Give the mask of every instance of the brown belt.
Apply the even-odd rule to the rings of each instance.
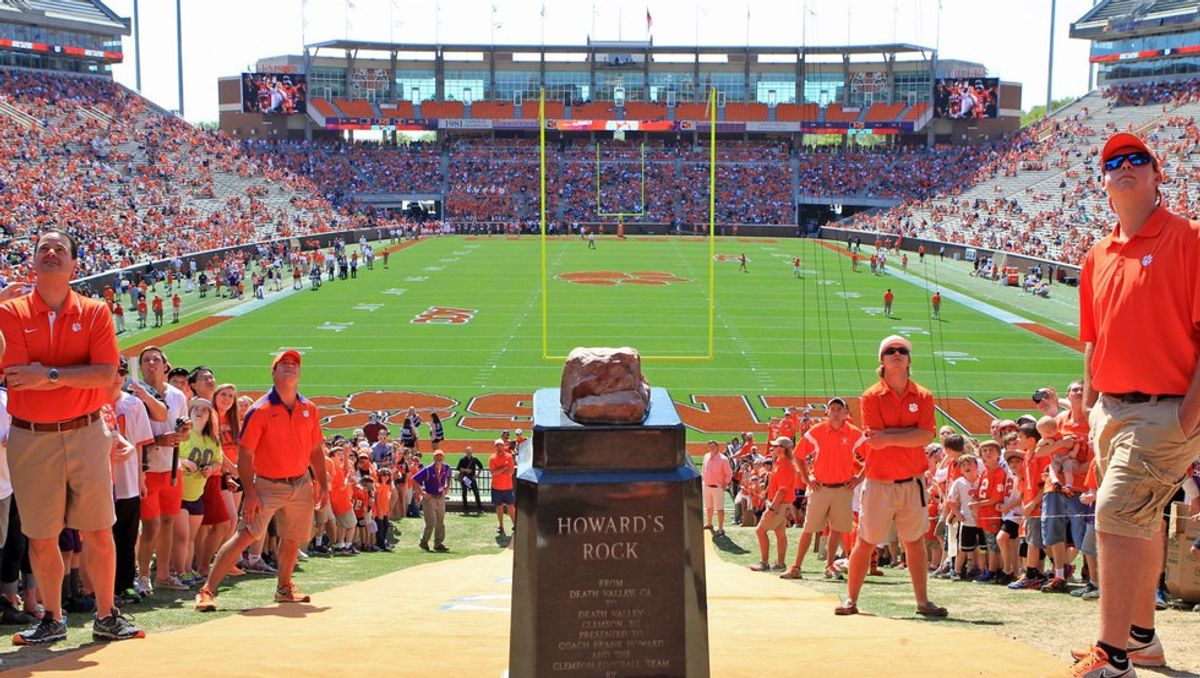
[[[850,484],[851,481],[846,481],[838,483],[825,483],[818,481],[820,487],[825,488],[829,488],[834,489],[844,487]]]
[[[39,433],[52,432],[65,432],[85,427],[96,421],[101,416],[100,411],[97,410],[73,419],[51,423],[31,422],[12,416],[12,425],[19,428]]]
[[[1150,403],[1154,403],[1160,400],[1172,398],[1182,398],[1182,395],[1170,394],[1149,394],[1138,392],[1130,392],[1128,393],[1105,393],[1106,396],[1127,404]]]
[[[277,483],[288,484],[293,484],[305,477],[309,474],[307,472],[298,476],[283,478],[273,478],[261,476],[255,476],[255,480],[263,480]]]

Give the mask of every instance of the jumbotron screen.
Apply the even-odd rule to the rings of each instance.
[[[946,78],[935,81],[933,98],[934,106],[934,117],[954,119],[998,118],[999,78]]]
[[[306,114],[307,84],[305,74],[287,73],[242,73],[242,112],[275,115]]]

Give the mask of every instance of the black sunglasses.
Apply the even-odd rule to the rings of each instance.
[[[885,349],[883,353],[885,355],[892,355],[897,353],[901,355],[908,356],[910,352],[907,348],[901,347],[890,347]]]
[[[1133,152],[1114,156],[1104,161],[1104,166],[1106,171],[1113,171],[1122,166],[1126,159],[1135,167],[1144,165],[1152,162],[1152,158],[1149,153],[1142,151]]]

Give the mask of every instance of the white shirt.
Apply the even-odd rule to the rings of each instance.
[[[187,411],[186,396],[178,389],[168,384],[166,388],[166,398],[167,416],[164,422],[151,421],[150,426],[154,436],[175,432],[175,424],[177,419],[187,417]],[[148,470],[152,472],[170,472],[173,453],[173,447],[150,445],[148,449]]]
[[[127,499],[140,495],[141,445],[153,442],[154,436],[146,407],[140,399],[128,393],[123,393],[113,409],[121,434],[137,448],[137,452],[121,462],[114,462],[113,467],[113,477],[115,492],[115,499]]]
[[[7,443],[11,425],[11,417],[7,411],[7,389],[0,388],[0,500],[9,497],[13,492],[7,461]]]
[[[972,491],[972,483],[965,477],[959,477],[952,484],[948,492],[950,501],[954,501],[957,505],[959,513],[963,515],[964,519],[962,525],[969,527],[977,527],[976,520],[975,509],[970,506],[970,503],[975,500]]]

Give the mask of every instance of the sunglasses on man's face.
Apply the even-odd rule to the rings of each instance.
[[[910,353],[908,349],[903,347],[890,347],[885,349],[883,353],[885,356],[888,355],[898,354],[906,356]]]
[[[1106,171],[1113,171],[1121,167],[1126,160],[1134,167],[1145,165],[1151,163],[1152,159],[1149,153],[1142,151],[1138,151],[1129,153],[1113,156],[1103,162]]]

